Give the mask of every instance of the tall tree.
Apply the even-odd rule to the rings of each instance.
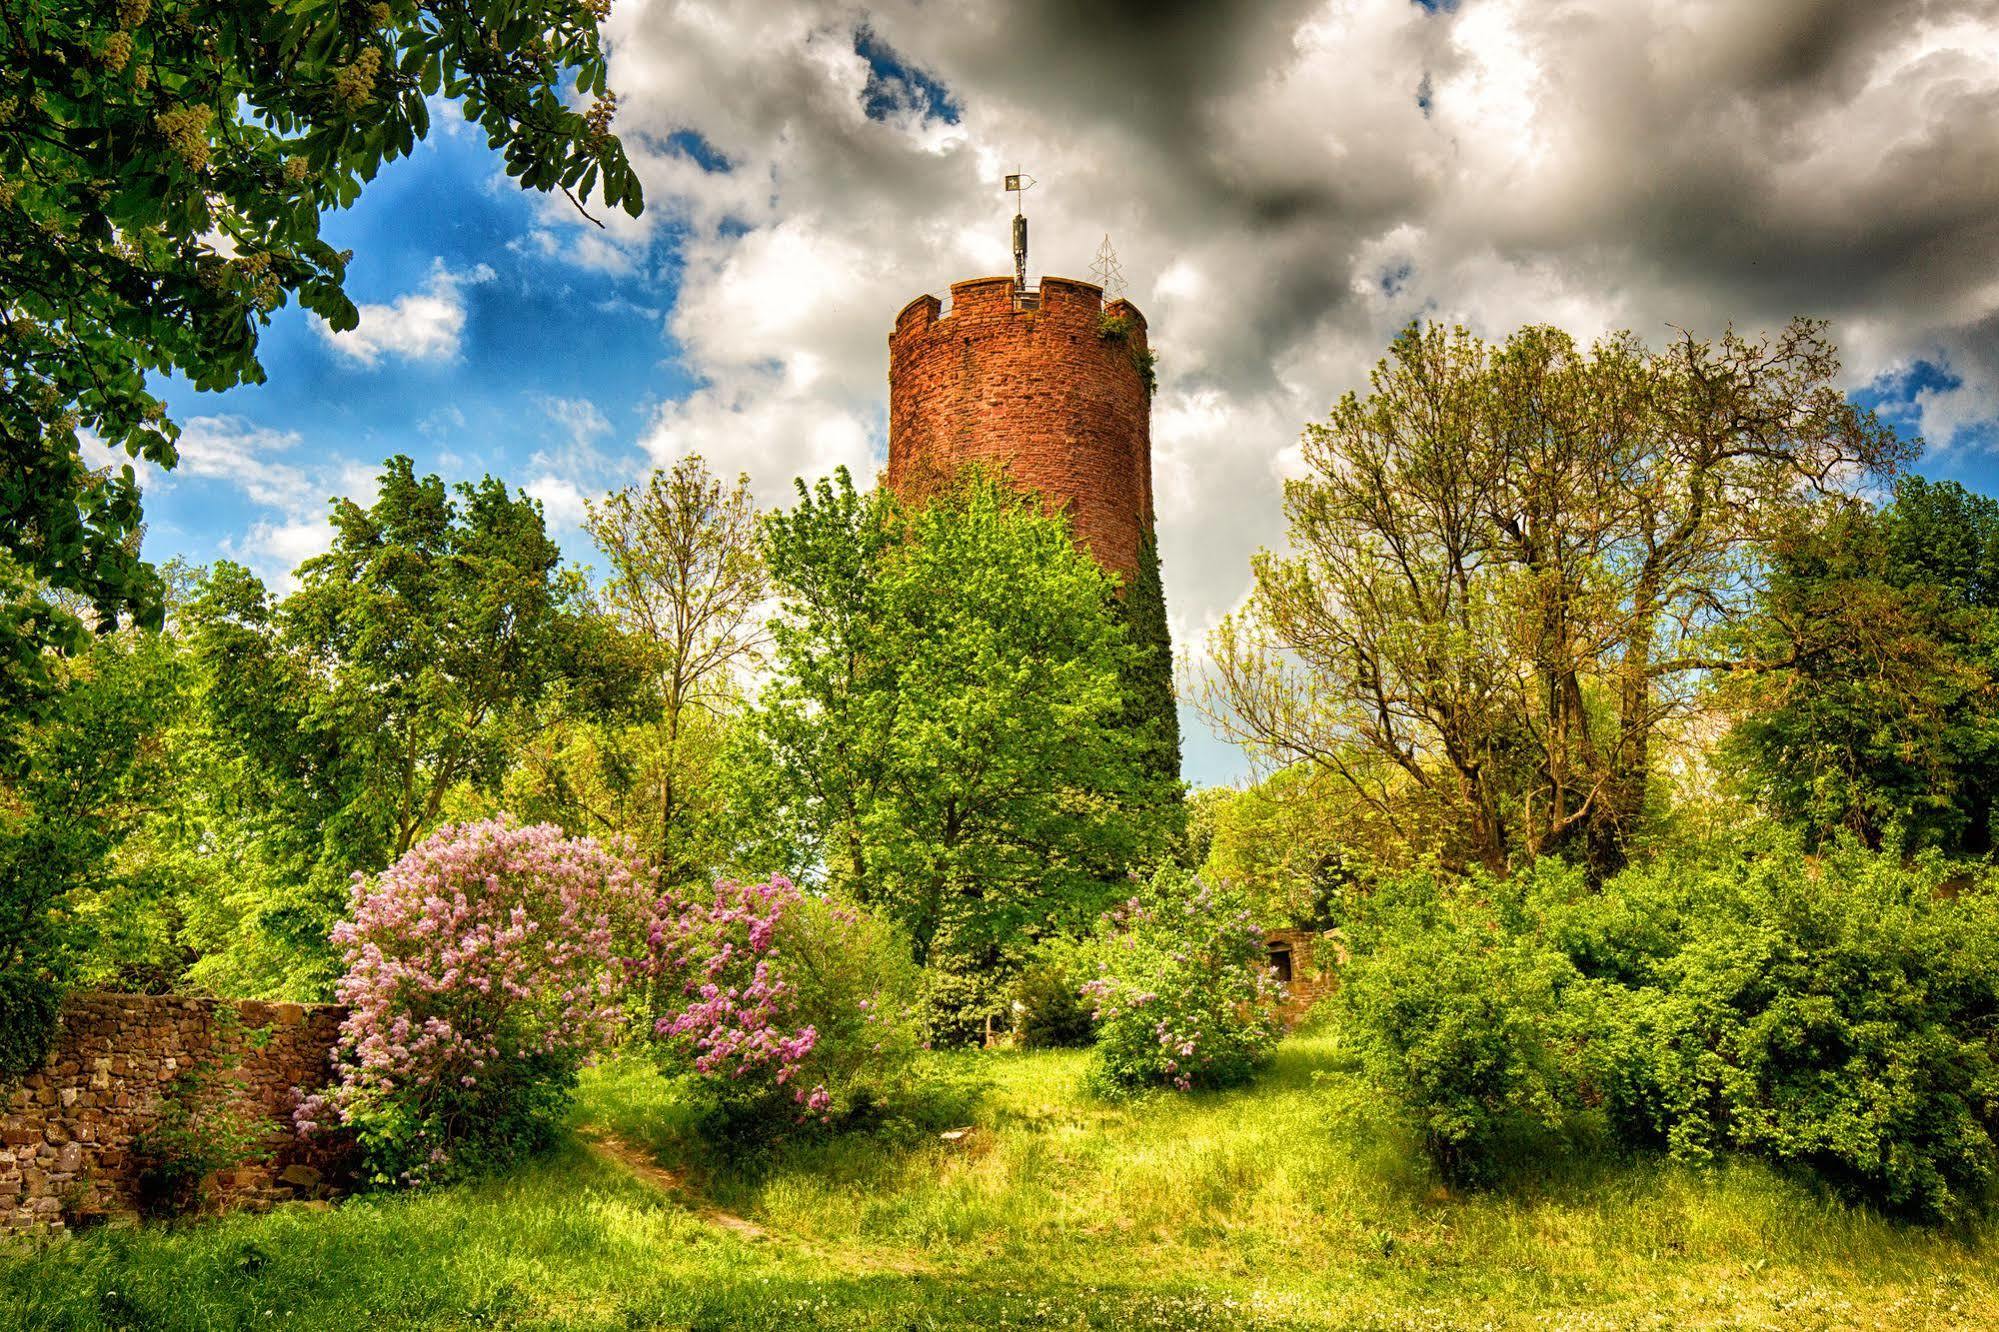
[[[688,456],[668,471],[654,471],[647,483],[616,492],[589,507],[588,528],[609,565],[601,599],[608,615],[627,632],[650,685],[649,714],[639,736],[599,737],[599,770],[619,769],[650,796],[651,818],[637,832],[639,844],[656,854],[667,883],[711,868],[689,844],[696,816],[710,795],[709,768],[721,731],[719,720],[738,696],[744,672],[757,666],[768,635],[761,616],[768,586],[759,545],[758,518],[746,474],[727,487],[698,456]],[[622,762],[602,752],[601,745],[626,745]],[[644,747],[636,762],[630,752],[634,739]]]
[[[1297,763],[1241,788],[1207,788],[1189,799],[1190,857],[1204,879],[1236,886],[1256,908],[1258,924],[1322,928],[1338,922],[1350,904],[1341,898],[1385,871],[1405,870],[1439,849],[1434,843],[1410,845],[1403,830],[1391,825],[1367,801],[1357,798],[1351,785],[1320,764]],[[1381,781],[1396,786],[1396,804],[1405,811],[1425,794],[1391,771]],[[1442,822],[1432,810],[1429,817],[1404,818],[1418,835],[1434,835]],[[1370,756],[1352,755],[1349,765],[1382,761]]]
[[[163,610],[158,580],[132,542],[142,512],[133,468],[93,469],[78,447],[86,436],[165,468],[174,465],[176,431],[146,376],[169,372],[209,391],[261,380],[257,330],[291,298],[344,330],[358,318],[343,289],[347,256],[320,237],[321,212],[351,205],[384,163],[405,155],[429,132],[432,98],[443,97],[479,126],[520,184],[640,211],[641,188],[609,126],[613,106],[598,29],[607,0],[378,0],[374,3],[245,5],[234,0],[0,0],[0,549],[31,583],[78,596],[106,624],[128,613],[156,626]],[[78,620],[41,595],[35,614],[0,615],[0,659],[80,643]]]
[[[862,497],[844,471],[769,520],[766,554],[781,600],[771,682],[750,720],[745,772],[763,780],[769,810],[803,834],[807,854],[863,899],[887,909],[909,930],[918,961],[929,961],[943,944],[972,955],[1038,930],[1080,926],[1091,919],[1128,870],[1162,854],[1176,797],[1145,770],[1152,739],[1123,725],[1129,705],[1124,682],[1133,650],[1115,610],[1112,581],[1070,541],[1065,523],[989,478],[972,473],[921,508],[905,510],[882,492]]]
[[[1397,814],[1374,770],[1348,761],[1353,752],[1379,756],[1458,814],[1468,857],[1498,869],[1513,855],[1573,849],[1600,871],[1616,868],[1643,814],[1655,740],[1708,671],[1736,664],[1714,650],[1717,628],[1739,619],[1754,599],[1756,548],[1783,519],[1866,473],[1892,471],[1913,449],[1835,387],[1838,362],[1820,322],[1798,320],[1774,337],[1679,338],[1656,353],[1625,333],[1583,350],[1557,329],[1531,326],[1493,347],[1461,330],[1410,327],[1372,374],[1368,395],[1350,393],[1304,436],[1308,476],[1286,483],[1291,553],[1258,555],[1252,604],[1216,634],[1207,706],[1234,734],[1282,759],[1315,761],[1348,781],[1389,818]]]
[[[0,1033],[0,1083],[38,1066],[52,1033],[58,987],[76,974],[82,954],[116,954],[105,938],[127,923],[94,908],[134,887],[115,860],[119,848],[152,810],[169,798],[175,778],[157,742],[179,702],[182,668],[174,644],[160,635],[127,631],[98,640],[62,665],[60,687],[42,714],[21,730],[12,760],[0,775]]]
[[[626,663],[593,633],[582,578],[564,566],[535,502],[490,478],[451,489],[436,477],[417,477],[408,458],[390,459],[372,506],[341,499],[335,506],[333,548],[301,566],[299,590],[277,602],[246,569],[219,564],[191,609],[193,651],[206,667],[205,709],[218,740],[233,756],[263,852],[292,872],[289,892],[257,895],[245,956],[258,936],[281,935],[294,962],[290,974],[236,977],[234,988],[298,991],[327,980],[324,932],[338,913],[349,874],[390,864],[437,823],[453,788],[494,789],[507,771],[523,730],[546,719],[538,709],[556,693],[584,701],[602,680],[615,684]]]

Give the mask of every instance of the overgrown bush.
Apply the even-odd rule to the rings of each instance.
[[[177,1075],[163,1097],[155,1121],[133,1139],[132,1150],[140,1165],[137,1177],[140,1206],[148,1216],[173,1218],[199,1210],[207,1200],[209,1183],[215,1173],[268,1157],[270,1151],[262,1144],[269,1127],[259,1116],[236,1104],[203,1073],[191,1072]]]
[[[1373,907],[1350,932],[1352,948],[1333,1007],[1371,1084],[1404,1113],[1442,1174],[1457,1183],[1489,1180],[1506,1154],[1507,1145],[1562,1126],[1577,1103],[1575,1072],[1560,1030],[1560,999],[1572,972],[1565,957],[1493,906],[1490,880],[1440,884],[1421,877],[1379,887]]]
[[[1263,938],[1248,909],[1231,890],[1212,887],[1181,870],[1168,867],[1131,898],[1105,915],[1096,934],[1078,953],[1086,978],[1080,987],[1095,1021],[1097,1040],[1093,1080],[1103,1091],[1120,1092],[1161,1085],[1184,1090],[1234,1085],[1248,1080],[1274,1049],[1279,1027],[1276,1008],[1282,989],[1268,967]]]
[[[1999,1174],[1999,1064],[1992,1045],[1999,1028],[1999,897],[1989,882],[1956,896],[1941,893],[1946,865],[1934,856],[1905,869],[1897,855],[1866,852],[1850,842],[1815,860],[1788,845],[1737,864],[1654,865],[1619,876],[1615,901],[1567,900],[1561,934],[1595,978],[1579,990],[1571,1024],[1590,1037],[1581,1060],[1626,1134],[1662,1140],[1679,1156],[1698,1159],[1729,1148],[1810,1169],[1843,1193],[1899,1212],[1939,1219],[1983,1207]]]
[[[1784,841],[1723,855],[1673,857],[1620,873],[1593,894],[1578,874],[1548,862],[1509,885],[1476,880],[1462,887],[1379,893],[1343,976],[1340,1010],[1375,1085],[1405,1107],[1427,1135],[1440,1165],[1463,1177],[1490,1167],[1507,1123],[1555,1124],[1589,1108],[1624,1145],[1659,1145],[1684,1160],[1740,1151],[1812,1173],[1845,1196],[1918,1218],[1949,1218],[1982,1209],[1999,1177],[1999,893],[1988,880],[1956,895],[1943,892],[1946,864],[1866,851],[1849,842],[1819,859]]]
[[[1025,966],[1015,984],[1013,1006],[1014,1028],[1021,1045],[1027,1048],[1057,1048],[1086,1046],[1093,1041],[1095,1034],[1090,1009],[1083,1003],[1071,956],[1044,955]]]
[[[946,932],[921,971],[917,1014],[924,1042],[935,1049],[979,1048],[991,1033],[1005,1030],[1011,1023],[1011,1008],[1021,964],[1019,957],[994,946],[963,948]]]
[[[501,819],[443,828],[373,880],[356,878],[350,918],[334,929],[348,968],[336,992],[351,1008],[334,1055],[339,1082],[328,1092],[303,1099],[296,1120],[304,1134],[337,1123],[353,1128],[375,1184],[415,1184],[496,1168],[549,1143],[582,1062],[618,1037],[629,972],[645,957],[644,933],[653,895],[647,868],[589,838],[570,839],[552,825],[522,827]]]
[[[803,1126],[872,1127],[925,1115],[925,1090],[918,1065],[921,1043],[915,1011],[918,977],[906,941],[890,924],[856,906],[800,892],[787,878],[775,877],[764,883],[718,882],[710,895],[691,901],[666,900],[653,928],[651,968],[662,981],[663,1009],[655,1025],[668,1071],[686,1073],[707,1099],[704,1130],[725,1146],[745,1146]]]
[[[211,1052],[171,1080],[158,1105],[153,1122],[136,1135],[130,1147],[139,1164],[137,1179],[140,1206],[149,1216],[178,1217],[199,1210],[207,1200],[210,1179],[218,1172],[270,1157],[265,1140],[272,1128],[260,1112],[234,1100],[231,1074],[240,1064],[244,1046],[259,1047],[270,1037],[268,1028],[246,1032],[234,1007],[215,1009],[217,1030]]]

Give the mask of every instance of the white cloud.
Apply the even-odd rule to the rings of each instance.
[[[553,526],[580,530],[587,517],[585,494],[572,482],[563,478],[545,474],[534,479],[523,489],[530,497],[540,502],[546,519]]]
[[[418,432],[430,439],[443,439],[465,431],[467,420],[462,410],[454,404],[446,403],[428,412],[417,424]]]
[[[1929,359],[1961,379],[1916,403],[1934,447],[1973,437],[1999,410],[1999,22],[1989,0],[1885,0],[1873,5],[1717,0],[1474,0],[1436,14],[1406,0],[1302,0],[1172,7],[1031,0],[991,7],[835,0],[683,1],[614,9],[609,28],[620,129],[648,190],[646,216],[599,234],[559,199],[544,206],[531,244],[581,263],[641,266],[671,228],[677,298],[666,332],[701,389],[657,409],[640,442],[657,464],[697,450],[721,470],[749,469],[765,498],[784,498],[791,477],[844,463],[864,474],[883,445],[887,327],[906,299],[1010,264],[1001,173],[1022,165],[1041,181],[1029,197],[1035,272],[1081,275],[1108,229],[1162,357],[1154,449],[1163,559],[1177,629],[1192,637],[1242,595],[1251,550],[1283,541],[1280,492],[1301,428],[1364,378],[1398,328],[1414,317],[1462,320],[1488,336],[1546,320],[1578,333],[1775,326],[1797,312],[1832,317],[1855,386]],[[880,121],[866,115],[870,70],[854,41],[861,26],[948,90],[958,119],[929,115],[906,79]],[[730,166],[709,171],[684,147],[689,133]]]
[[[331,548],[333,536],[332,526],[322,518],[318,521],[308,520],[289,521],[263,520],[254,522],[243,537],[223,540],[222,547],[224,554],[250,568],[282,595],[296,587],[295,569],[306,560],[324,553]]]
[[[314,319],[321,334],[338,354],[350,360],[372,368],[385,354],[417,361],[449,361],[458,355],[467,318],[463,287],[493,280],[494,270],[482,263],[467,271],[453,271],[436,259],[423,289],[401,295],[388,304],[360,304],[358,325],[352,330],[336,333],[322,320]]]
[[[151,473],[160,485],[173,486],[191,477],[220,482],[236,488],[251,504],[272,512],[253,521],[243,535],[221,540],[221,553],[246,565],[282,592],[294,586],[293,572],[298,563],[331,547],[332,534],[327,512],[334,497],[345,496],[365,505],[372,502],[378,490],[376,469],[347,459],[299,456],[300,436],[294,431],[272,429],[236,416],[199,416],[185,421],[179,443],[179,463],[172,473]]]
[[[604,451],[600,444],[613,433],[613,427],[594,402],[587,399],[535,394],[534,400],[556,431],[556,437],[532,455],[530,464],[537,473],[523,489],[540,502],[551,527],[573,533],[581,530],[588,513],[584,502],[631,478],[632,462],[629,453],[614,457]]]
[[[595,403],[587,399],[542,395],[536,398],[545,414],[566,435],[568,446],[578,449],[593,447],[597,440],[610,432],[611,426]]]
[[[186,421],[179,441],[176,474],[226,481],[241,490],[247,498],[260,505],[296,510],[312,502],[315,485],[310,470],[285,458],[301,441],[297,432],[273,430],[235,417],[202,416]]]
[[[704,387],[686,398],[661,405],[640,443],[655,467],[667,468],[686,454],[701,453],[714,471],[724,476],[747,470],[760,503],[785,504],[793,500],[792,477],[822,477],[843,465],[864,485],[876,468],[873,443],[881,429],[879,421],[864,414],[860,406],[790,381],[781,369],[733,371],[725,376],[726,383]]]

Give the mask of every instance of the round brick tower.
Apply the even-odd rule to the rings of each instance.
[[[905,495],[920,495],[969,464],[981,464],[1068,514],[1075,541],[1130,588],[1151,548],[1154,524],[1150,453],[1150,395],[1145,318],[1126,300],[1104,303],[1099,286],[1069,279],[1043,278],[1039,292],[1017,298],[1013,276],[954,282],[947,315],[934,295],[922,295],[901,309],[889,338],[888,486]]]

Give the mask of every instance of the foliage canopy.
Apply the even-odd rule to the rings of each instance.
[[[1164,853],[1178,791],[1147,771],[1153,737],[1124,726],[1129,639],[1113,608],[1113,582],[1069,538],[1064,522],[987,477],[968,475],[957,490],[909,511],[884,492],[859,494],[844,470],[767,523],[766,555],[782,606],[774,631],[774,678],[751,716],[742,771],[761,787],[746,794],[770,825],[794,830],[802,863],[823,862],[829,877],[903,926],[921,963],[940,945],[974,956],[1029,932],[1086,926],[1129,868]]]
[[[1773,337],[1682,338],[1656,353],[1626,333],[1584,349],[1556,328],[1525,327],[1498,345],[1433,325],[1406,329],[1373,373],[1367,395],[1350,393],[1304,435],[1305,477],[1285,483],[1291,554],[1259,553],[1251,604],[1216,633],[1208,710],[1237,736],[1282,761],[1311,761],[1340,776],[1390,820],[1402,817],[1382,777],[1389,771],[1439,800],[1450,813],[1454,858],[1499,870],[1513,857],[1571,849],[1601,874],[1619,866],[1644,814],[1655,744],[1708,671],[1740,664],[1717,651],[1715,632],[1751,609],[1756,546],[1792,514],[1863,475],[1893,470],[1915,449],[1836,388],[1837,360],[1822,323],[1798,320]]]
[[[613,106],[598,29],[604,0],[376,0],[372,3],[245,5],[228,0],[0,0],[0,547],[9,580],[25,578],[76,598],[106,624],[128,613],[151,627],[162,621],[161,585],[136,548],[142,510],[133,467],[94,468],[81,449],[86,438],[170,469],[178,433],[147,377],[174,374],[207,391],[262,381],[257,331],[292,298],[339,330],[354,328],[358,313],[342,289],[348,257],[320,237],[321,213],[351,205],[384,163],[406,155],[429,132],[432,98],[445,98],[481,129],[522,187],[591,196],[636,214],[643,204],[639,183],[609,125]],[[23,614],[0,617],[0,646],[8,657],[79,644],[78,618],[33,593]]]
[[[1993,849],[1999,792],[1999,503],[1954,484],[1909,476],[1898,481],[1892,501],[1878,510],[1859,504],[1844,506],[1821,522],[1794,524],[1773,543],[1769,581],[1757,613],[1741,630],[1743,655],[1769,665],[1738,680],[1731,692],[1741,719],[1724,747],[1746,787],[1781,817],[1823,840],[1844,829],[1877,846],[1892,838],[1907,846],[1981,855]]]

